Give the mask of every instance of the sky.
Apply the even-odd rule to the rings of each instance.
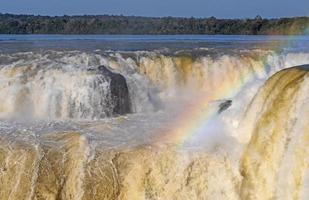
[[[149,16],[165,16],[194,17],[209,17],[214,16],[218,18],[251,18],[257,15],[267,18],[289,17],[296,16],[309,16],[309,0],[0,0],[0,13],[26,14],[45,15],[64,15],[105,14],[122,15]]]

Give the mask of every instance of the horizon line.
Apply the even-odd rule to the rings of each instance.
[[[222,18],[214,16],[204,17],[198,17],[190,16],[192,17],[180,16],[149,16],[133,15],[113,14],[71,14],[73,15],[67,14],[59,15],[31,14],[11,13],[6,13],[0,12],[0,15],[6,15],[25,16],[44,17],[99,17],[103,16],[116,17],[127,17],[146,18],[153,18],[157,19],[168,18],[189,19],[193,18],[196,19],[209,19],[213,18],[217,20],[238,20],[253,19],[257,19],[255,18],[260,17],[263,19],[270,20],[283,19],[302,18],[309,18],[309,14],[308,16],[293,16],[273,17],[262,17],[264,16],[258,14],[254,17],[234,18]]]

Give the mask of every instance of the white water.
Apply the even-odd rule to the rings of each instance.
[[[256,127],[266,126],[270,129],[281,124],[280,117],[272,118],[269,123],[263,123],[256,113],[276,112],[271,106],[261,103],[269,95],[274,99],[281,98],[271,91],[263,93],[265,89],[261,89],[260,97],[250,104],[259,89],[271,75],[285,68],[309,63],[309,52],[277,52],[262,50],[239,50],[209,54],[209,49],[205,52],[173,53],[154,51],[117,52],[51,51],[15,53],[4,53],[0,55],[0,131],[0,188],[0,196],[6,199],[146,199],[281,199],[287,198],[304,199],[309,195],[306,189],[308,161],[304,161],[307,155],[304,124],[305,120],[298,120],[293,126],[293,131],[279,132],[284,139],[289,137],[290,142],[269,139],[267,130],[256,131]],[[211,97],[210,106],[217,107],[227,99],[232,99],[232,105],[226,110],[212,118],[201,133],[194,135],[182,148],[177,149],[167,141],[161,141],[162,147],[149,145],[158,133],[167,131],[182,112],[182,108],[202,93],[209,93]],[[122,116],[112,115],[113,103],[110,92],[110,81],[98,75],[96,69],[101,65],[107,66],[114,72],[123,75],[127,81],[132,109],[132,113]],[[295,112],[283,117],[288,121],[306,117],[305,103],[307,99],[305,93],[308,83],[303,81],[298,96],[290,102],[285,100],[282,105],[286,110],[291,105],[298,105]],[[250,140],[254,135],[274,148],[274,152],[267,150],[265,159],[262,154],[255,158],[257,152],[263,151],[263,146]],[[256,162],[263,164],[263,169],[257,169]],[[288,146],[283,151],[280,145],[285,142]],[[224,88],[227,92],[216,92],[220,88]],[[285,172],[291,174],[285,179]],[[242,86],[236,90],[235,85]]]
[[[309,53],[288,53],[279,55],[263,51],[250,53],[241,53],[229,55],[215,56],[202,55],[197,57],[190,57],[190,55],[166,55],[154,52],[116,53],[102,54],[77,52],[61,52],[49,51],[42,53],[27,53],[5,54],[0,55],[1,60],[0,71],[1,80],[0,84],[1,92],[0,98],[2,103],[0,109],[0,116],[5,117],[16,115],[25,115],[43,119],[99,119],[111,115],[112,104],[109,89],[109,80],[89,70],[94,69],[101,65],[109,66],[114,72],[122,74],[126,79],[129,89],[133,113],[151,112],[164,109],[164,106],[170,106],[169,102],[181,101],[192,95],[203,92],[210,92],[214,90],[221,84],[231,84],[229,90],[234,90],[233,83],[239,79],[244,79],[242,85],[249,89],[253,83],[259,85],[275,72],[284,68],[308,63]],[[248,101],[257,90],[246,89],[246,95],[249,91],[249,97],[241,101]],[[232,93],[227,96],[218,96],[217,99],[232,98],[237,93]],[[247,73],[254,75],[254,80],[246,80]]]

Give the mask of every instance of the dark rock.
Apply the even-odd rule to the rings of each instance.
[[[219,114],[228,109],[232,104],[232,100],[225,100],[225,101],[219,104],[219,108],[218,113]]]
[[[302,70],[309,71],[309,65],[307,64],[308,65],[303,65],[296,67]]]
[[[99,66],[98,69],[99,73],[103,74],[106,78],[110,79],[110,90],[112,101],[113,110],[112,108],[112,114],[126,114],[131,112],[131,105],[128,87],[127,84],[125,77],[120,74],[116,73],[113,72],[106,67],[104,66]]]

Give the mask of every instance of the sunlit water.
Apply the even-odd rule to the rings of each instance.
[[[97,192],[99,199],[187,199],[284,199],[285,191],[279,188],[288,187],[280,177],[276,182],[274,177],[287,171],[291,172],[289,198],[304,199],[308,196],[305,186],[309,182],[306,177],[306,142],[301,142],[302,134],[294,140],[289,134],[305,133],[306,127],[296,116],[306,117],[305,104],[307,97],[304,93],[308,82],[305,73],[296,70],[286,74],[280,81],[264,85],[267,79],[279,71],[291,67],[309,63],[309,36],[193,36],[189,35],[169,36],[107,36],[93,35],[89,36],[51,35],[0,35],[0,142],[4,144],[0,151],[0,180],[12,186],[0,192],[3,197],[19,198],[21,194],[13,180],[24,181],[22,173],[11,179],[13,173],[23,170],[14,165],[14,160],[29,157],[34,163],[23,159],[20,165],[33,170],[28,172],[32,178],[21,191],[29,198],[52,198],[57,196],[61,199],[92,199]],[[55,173],[50,179],[58,183],[47,183],[39,178],[45,173],[45,166]],[[291,91],[291,100],[276,98],[285,94]],[[265,167],[255,174],[256,162],[261,163]],[[279,150],[266,149],[263,140]],[[291,166],[280,163],[280,159],[297,164]],[[271,110],[279,100],[282,109]],[[109,70],[108,74],[98,67],[103,65]],[[268,129],[274,131],[273,138],[268,137]],[[296,86],[286,90],[280,86],[288,87],[290,83]],[[266,159],[257,153],[265,150]],[[12,165],[12,175],[5,169]],[[51,191],[47,190],[44,184],[55,188]],[[52,166],[59,166],[63,171],[59,172]],[[59,176],[67,176],[65,184]],[[283,126],[280,117],[288,120]],[[93,186],[92,180],[98,180],[97,185]],[[259,180],[260,175],[266,182]],[[287,116],[280,116],[286,111]],[[284,142],[286,149],[281,149]],[[294,154],[295,149],[300,152]],[[45,156],[47,161],[41,160]]]
[[[43,133],[45,129],[52,132],[60,130],[79,130],[86,134],[93,134],[92,129],[84,129],[82,125],[76,125],[77,121],[85,121],[96,124],[100,122],[110,124],[111,129],[104,129],[104,132],[114,132],[102,135],[100,139],[110,146],[118,144],[147,143],[154,138],[149,135],[156,134],[170,125],[163,125],[174,119],[168,113],[179,114],[192,96],[216,90],[217,84],[225,84],[231,81],[229,90],[234,90],[233,80],[239,78],[244,78],[249,70],[255,78],[243,82],[241,87],[245,89],[248,98],[240,101],[249,102],[259,86],[272,74],[281,69],[292,66],[308,63],[309,55],[309,36],[195,36],[189,35],[167,36],[110,36],[92,35],[88,36],[80,35],[75,36],[65,35],[0,35],[0,52],[2,100],[1,115],[6,120],[2,128],[8,126],[14,133],[14,126],[7,125],[9,119],[16,117],[21,118],[26,130]],[[102,85],[102,92],[93,88],[92,83],[96,78],[84,72],[90,69],[94,69],[103,64],[126,77],[130,93],[132,112],[118,118],[116,114],[111,118],[99,112],[108,112],[108,99],[101,109],[95,103],[104,100],[104,90],[108,91],[108,83]],[[222,99],[230,99],[234,100],[231,108],[237,109],[235,105],[243,104],[236,101],[239,91],[212,97],[214,101]],[[47,121],[53,123],[52,128],[41,127],[41,121]],[[26,91],[30,94],[18,101],[18,95]],[[213,126],[220,126],[217,118],[215,123],[210,128],[213,133]],[[38,129],[33,121],[40,121]],[[16,106],[23,103],[27,109]],[[214,106],[219,106],[219,103],[210,103]],[[235,125],[236,116],[232,117]],[[15,127],[19,129],[24,126],[20,125]],[[112,121],[123,121],[116,124]],[[92,95],[96,93],[100,95],[96,97]],[[28,122],[32,128],[28,129]],[[213,136],[217,134],[208,133]],[[222,115],[227,115],[224,111]]]

